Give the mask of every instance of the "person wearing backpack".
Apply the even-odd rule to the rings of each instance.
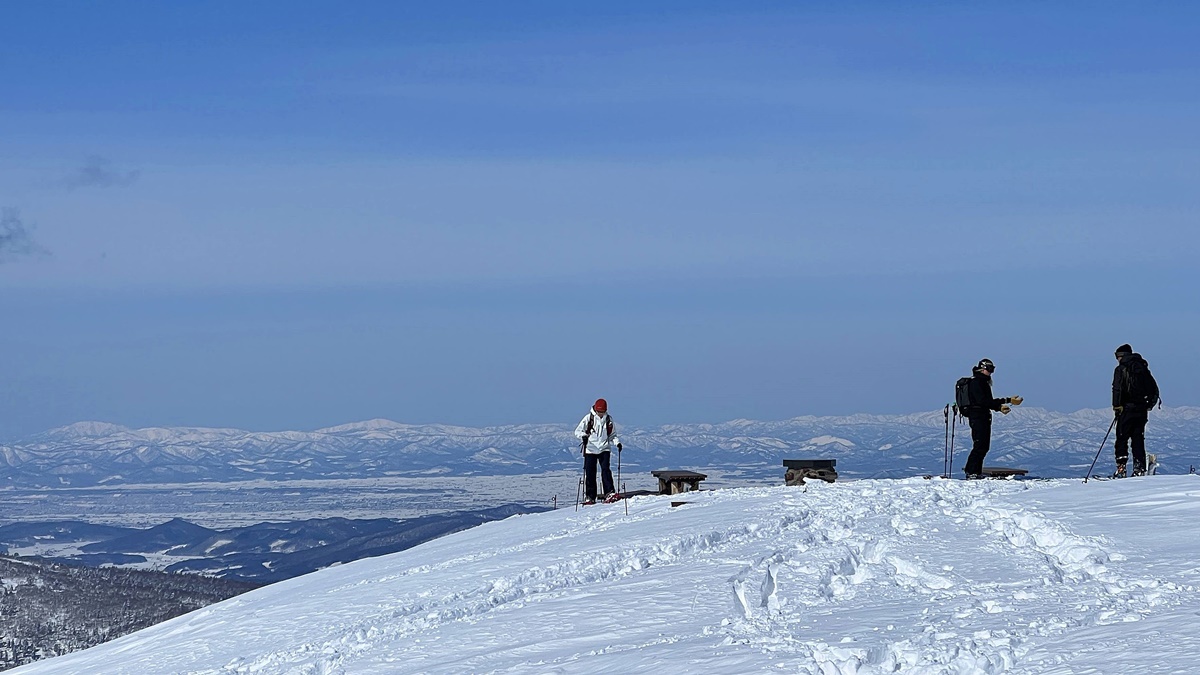
[[[992,396],[992,375],[996,368],[991,360],[984,358],[973,369],[971,378],[961,378],[956,385],[956,403],[960,413],[968,419],[970,425],[973,445],[963,470],[969,480],[982,478],[984,458],[990,449],[992,414],[993,410],[1007,415],[1011,409],[1009,404],[1020,405],[1024,399],[1019,396],[996,398]]]
[[[607,401],[601,397],[595,403],[590,411],[579,423],[573,435],[580,440],[581,450],[584,456],[585,480],[585,505],[595,504],[597,496],[596,471],[598,463],[602,473],[603,497],[606,501],[612,499],[616,493],[610,466],[611,450],[614,445],[620,454],[623,446],[615,434],[615,426],[612,419],[607,413]]]
[[[1148,413],[1159,401],[1159,388],[1148,367],[1148,362],[1127,343],[1117,347],[1115,354],[1118,364],[1115,369],[1112,390],[1112,403],[1116,420],[1115,460],[1117,469],[1113,477],[1124,478],[1126,474],[1129,446],[1132,445],[1134,463],[1133,476],[1146,475],[1145,427],[1148,421]]]

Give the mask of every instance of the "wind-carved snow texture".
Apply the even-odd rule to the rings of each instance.
[[[659,672],[662,668],[727,673],[791,672],[817,674],[1119,672],[1089,669],[1071,659],[1107,658],[1106,645],[1145,660],[1136,626],[1149,621],[1155,638],[1171,639],[1188,663],[1200,658],[1200,645],[1180,635],[1200,606],[1193,567],[1151,575],[1098,529],[1149,491],[1166,486],[1176,491],[1170,506],[1194,517],[1195,477],[1177,476],[1083,485],[1078,481],[860,481],[802,488],[751,488],[688,494],[678,508],[666,497],[639,497],[622,504],[562,510],[494,522],[393,555],[345,565],[272,585],[91,650],[45,663],[47,673],[177,672],[223,674]],[[1045,514],[1038,505],[1059,492],[1069,494],[1068,508]],[[1085,507],[1103,512],[1081,521],[1071,509]],[[1074,520],[1093,530],[1088,535],[1073,531]]]
[[[791,532],[768,558],[785,561],[786,576],[778,582],[771,564],[753,563],[735,577],[734,588],[762,572],[773,589],[777,583],[793,589],[778,609],[735,617],[726,625],[727,644],[752,646],[780,656],[797,654],[811,664],[796,663],[798,671],[827,674],[1015,672],[1043,673],[1066,660],[1052,656],[1030,664],[1027,657],[1033,644],[1042,644],[1080,626],[1136,621],[1155,609],[1177,602],[1180,593],[1195,591],[1169,582],[1124,577],[1109,567],[1109,555],[1098,540],[1077,535],[1032,510],[988,505],[988,491],[961,482],[953,489],[933,491],[915,485],[885,492],[863,487],[850,510],[821,509],[803,533]],[[873,636],[846,637],[834,643],[807,639],[805,633],[851,623],[860,596],[873,596],[878,604],[909,593],[926,597],[920,612],[898,607],[885,625],[873,627]],[[963,545],[964,537],[947,534],[977,528],[981,535],[974,540],[979,555],[960,550],[952,554],[946,547]],[[785,500],[783,508],[812,509],[820,494]],[[985,561],[974,567],[938,566],[930,562],[953,557]],[[888,516],[897,501],[905,504],[906,514]],[[887,529],[871,522],[887,518]],[[1061,608],[1047,615],[1046,606]]]

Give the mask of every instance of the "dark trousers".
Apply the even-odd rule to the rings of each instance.
[[[1144,470],[1146,466],[1146,457],[1144,431],[1149,417],[1146,410],[1124,410],[1118,418],[1116,425],[1115,458],[1117,464],[1127,464],[1129,446],[1132,445],[1135,468]]]
[[[984,459],[990,448],[991,424],[991,414],[985,415],[973,415],[968,418],[970,426],[973,445],[964,468],[964,472],[969,475],[978,475],[982,473]]]
[[[611,452],[606,451],[598,454],[585,454],[585,492],[587,500],[595,500],[597,495],[596,476],[597,462],[600,465],[603,486],[605,495],[615,492],[614,483],[610,467]]]

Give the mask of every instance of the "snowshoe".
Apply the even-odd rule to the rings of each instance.
[[[1118,463],[1115,471],[1110,477],[1116,479],[1127,478],[1127,467],[1126,463]]]
[[[588,499],[582,502],[583,506],[593,505],[596,503],[596,499]]]
[[[610,504],[620,500],[622,498],[620,494],[613,492],[615,493],[610,493],[604,496],[603,503]]]

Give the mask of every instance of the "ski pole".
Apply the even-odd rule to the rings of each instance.
[[[950,467],[951,471],[947,474],[949,478],[952,474],[953,468],[952,469],[954,451],[956,424],[958,416],[958,409],[957,404],[953,404],[952,407],[951,428],[950,435],[949,458]]]
[[[946,404],[944,411],[945,428],[944,449],[944,465],[943,478],[949,479],[950,462],[949,459],[949,411],[950,405]]]
[[[1114,418],[1100,446],[1083,482],[1086,484],[1097,461],[1100,453],[1108,437],[1117,421],[1117,417],[1114,416]]]
[[[625,495],[625,487],[621,480],[621,461],[622,449],[620,445],[618,445],[618,476],[617,487],[624,503],[625,511],[625,515],[628,515],[628,499]]]
[[[623,490],[621,486],[621,458],[622,450],[620,446],[618,448],[618,468],[617,485],[618,489]]]
[[[581,442],[580,446],[581,450],[581,455],[583,459],[583,469],[584,477],[580,477],[577,489],[577,497],[575,510],[578,511],[582,499],[581,494],[584,486],[584,482],[587,472],[586,468],[587,464],[586,459],[586,452],[587,438],[585,437]]]

